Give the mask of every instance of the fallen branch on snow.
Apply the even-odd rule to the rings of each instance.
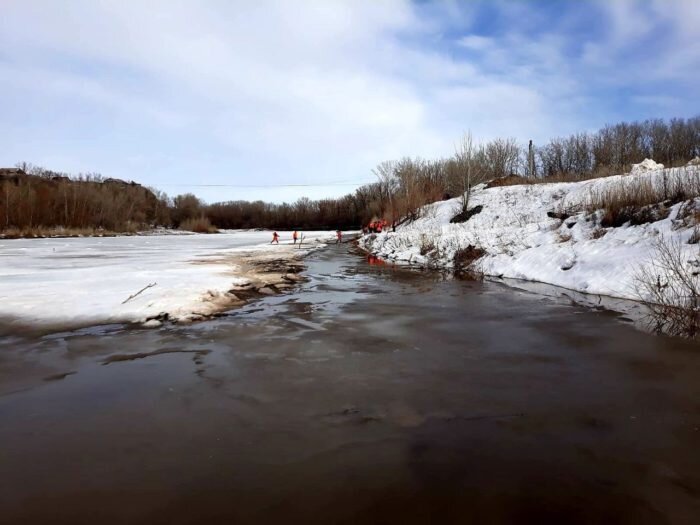
[[[136,293],[130,296],[125,300],[120,304],[124,304],[133,299],[139,295],[146,290],[157,285],[156,281],[146,286],[140,290]]]

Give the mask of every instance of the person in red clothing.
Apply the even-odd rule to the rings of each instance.
[[[337,244],[343,243],[342,242],[342,234],[341,230],[337,230],[336,233],[336,238],[337,236],[336,243]]]
[[[298,239],[298,232],[295,230],[293,233],[293,244],[296,244]]]
[[[273,233],[273,238],[270,244],[275,243],[279,244],[279,236],[277,232],[275,230]]]

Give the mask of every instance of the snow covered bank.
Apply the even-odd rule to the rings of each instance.
[[[691,166],[673,171],[648,160],[630,174],[579,182],[524,185],[487,188],[483,185],[476,187],[471,196],[469,207],[483,206],[482,211],[474,215],[465,223],[451,225],[450,220],[460,212],[460,199],[453,199],[428,205],[421,210],[421,218],[392,232],[364,236],[359,243],[363,248],[382,258],[423,266],[452,267],[455,253],[471,245],[484,249],[486,253],[476,264],[486,275],[543,282],[583,292],[638,300],[637,276],[641,268],[651,266],[656,244],[660,236],[681,243],[684,257],[692,265],[698,258],[698,244],[687,244],[692,235],[699,202],[677,203],[671,206],[667,217],[647,223],[604,228],[599,224],[603,212],[589,213],[586,209],[595,198],[623,185],[645,185],[662,193],[677,182],[700,187],[700,166]]]
[[[172,320],[186,320],[212,314],[235,302],[237,298],[227,293],[234,288],[244,289],[253,278],[244,266],[257,257],[264,259],[291,259],[303,255],[335,238],[334,232],[304,232],[304,244],[301,250],[291,245],[291,233],[280,232],[282,240],[281,245],[270,245],[270,232],[234,231],[215,235],[191,235],[130,237],[0,240],[0,317],[24,324],[81,325],[115,322],[141,322],[165,314]],[[131,299],[127,299],[152,283],[157,283]]]

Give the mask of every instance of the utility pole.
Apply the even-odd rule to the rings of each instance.
[[[528,177],[533,178],[535,177],[535,165],[534,150],[533,141],[531,140],[529,141],[528,158]]]

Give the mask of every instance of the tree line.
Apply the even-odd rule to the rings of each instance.
[[[216,226],[224,228],[241,228],[260,227],[285,229],[300,228],[358,228],[375,218],[382,218],[394,223],[415,218],[424,204],[458,196],[462,197],[462,212],[467,213],[470,189],[480,182],[507,177],[528,177],[542,179],[554,177],[574,180],[628,172],[632,164],[651,158],[670,167],[682,165],[700,155],[700,116],[689,119],[676,118],[669,120],[657,119],[606,126],[594,133],[580,133],[553,139],[541,146],[533,147],[531,155],[528,147],[522,146],[514,138],[502,138],[479,143],[468,132],[455,147],[455,153],[449,158],[430,160],[408,157],[395,161],[384,161],[373,170],[378,182],[361,186],[353,193],[340,198],[315,201],[302,199],[292,204],[278,204],[238,201],[201,206],[201,210]]]
[[[62,228],[79,230],[100,229],[116,232],[134,231],[146,225],[165,224],[169,223],[169,201],[165,195],[136,184],[114,179],[106,179],[97,174],[81,174],[73,177],[22,162],[17,168],[0,170],[0,231]]]
[[[632,164],[649,157],[670,167],[681,165],[700,155],[700,116],[688,119],[654,120],[608,125],[593,133],[579,133],[552,139],[546,144],[528,149],[510,137],[478,143],[467,133],[456,146],[453,156],[440,159],[407,158],[381,162],[373,171],[377,180],[339,198],[313,200],[302,198],[293,203],[276,204],[259,201],[234,201],[206,204],[191,193],[170,198],[163,193],[132,183],[104,178],[97,174],[82,174],[75,177],[23,163],[13,170],[0,170],[0,230],[36,228],[98,228],[117,232],[157,226],[180,227],[195,221],[204,221],[222,229],[255,228],[298,229],[356,229],[379,217],[395,223],[416,217],[423,204],[462,195],[462,212],[467,213],[470,190],[476,183],[505,177],[562,178],[573,180],[626,172]]]
[[[646,158],[650,158],[669,167],[679,166],[700,155],[700,116],[688,119],[676,118],[667,121],[660,119],[653,119],[642,122],[622,123],[606,126],[595,133],[579,133],[567,137],[554,139],[537,150],[540,176],[567,175],[608,174],[625,172],[632,163],[638,163]]]

